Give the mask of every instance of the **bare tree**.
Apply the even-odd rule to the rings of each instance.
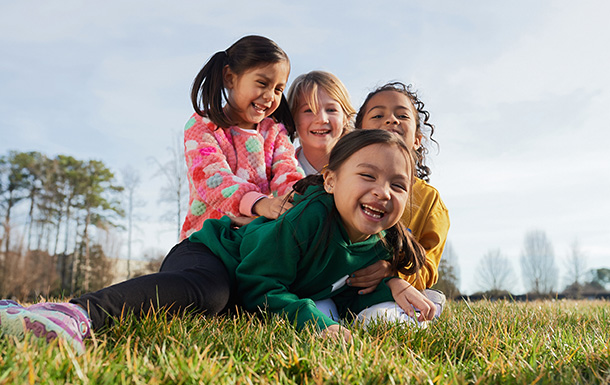
[[[574,296],[579,297],[583,287],[587,270],[586,255],[581,249],[578,240],[574,240],[571,246],[570,251],[565,260],[564,265],[566,269],[565,280],[567,288]]]
[[[534,230],[525,234],[524,247],[521,258],[521,269],[525,287],[531,292],[538,294],[549,294],[556,288],[558,272],[555,263],[555,258],[553,249],[544,231]]]
[[[515,284],[516,279],[512,264],[508,258],[502,255],[501,250],[497,249],[488,251],[479,261],[477,269],[477,274],[479,286],[483,291],[489,291],[493,292],[508,291],[512,290]]]
[[[182,133],[175,136],[174,145],[169,147],[170,159],[162,164],[156,159],[152,160],[159,166],[154,176],[163,176],[165,180],[165,184],[161,191],[159,202],[169,203],[173,206],[161,218],[175,220],[177,231],[177,240],[179,240],[184,208],[188,202],[188,186],[186,165],[184,155],[184,147],[182,141]]]
[[[144,206],[144,202],[140,200],[137,200],[136,191],[142,181],[139,174],[132,166],[128,166],[122,170],[122,177],[126,195],[127,195],[127,206],[128,236],[127,249],[128,247],[127,256],[127,279],[131,278],[131,268],[130,264],[132,256],[132,244],[133,220],[137,219],[135,213],[136,209]]]

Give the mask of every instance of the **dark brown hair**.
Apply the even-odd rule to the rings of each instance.
[[[410,164],[409,176],[412,184],[414,177],[413,171],[415,167],[413,156],[413,150],[409,148],[399,136],[384,130],[376,129],[369,130],[357,130],[349,133],[342,137],[333,148],[330,154],[328,169],[336,171],[357,151],[370,145],[377,144],[383,144],[395,146],[404,151],[407,160]],[[407,275],[416,274],[424,264],[425,258],[425,250],[405,228],[400,219],[395,225],[386,230],[386,235],[382,240],[393,257],[391,262],[393,269]],[[324,182],[322,175],[317,174],[309,176],[297,182],[293,187],[296,192],[303,195],[308,187],[314,185],[322,186]],[[323,232],[329,235],[326,241],[330,241],[330,224],[340,216],[335,207],[325,222],[325,226],[328,230]],[[338,197],[334,199],[342,199]]]
[[[355,129],[361,129],[365,113],[366,105],[372,97],[381,92],[388,91],[394,91],[404,94],[412,103],[417,112],[416,123],[416,135],[421,135],[423,138],[422,143],[419,148],[415,151],[416,155],[416,169],[417,177],[429,182],[431,172],[430,168],[426,165],[425,157],[429,150],[425,145],[426,139],[430,140],[438,145],[433,136],[435,130],[435,126],[429,122],[430,114],[425,108],[424,104],[418,97],[416,92],[412,90],[411,85],[406,85],[401,82],[389,82],[369,93],[356,115],[355,124]],[[424,133],[424,129],[429,133]]]
[[[227,65],[235,74],[239,75],[248,70],[255,68],[285,61],[290,64],[288,56],[276,43],[266,37],[251,35],[243,37],[237,41],[226,50],[215,53],[207,62],[194,79],[191,91],[191,101],[195,111],[198,115],[207,117],[215,124],[220,127],[227,128],[234,124],[225,115],[223,111],[223,102],[228,102],[223,82],[223,68]],[[293,120],[286,99],[282,93],[280,104],[271,116],[278,122],[283,123],[292,139],[295,131]]]

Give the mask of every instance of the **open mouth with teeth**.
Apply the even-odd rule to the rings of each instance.
[[[376,219],[380,219],[385,215],[385,211],[371,206],[366,204],[361,204],[361,208],[365,214],[371,217]]]
[[[262,105],[256,104],[257,103],[252,103],[252,105],[256,112],[264,113],[268,108]]]
[[[317,130],[313,130],[309,132],[313,135],[319,136],[323,136],[331,133],[331,130],[327,129],[321,129]]]

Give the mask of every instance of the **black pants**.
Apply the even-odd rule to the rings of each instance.
[[[172,314],[188,310],[213,315],[220,313],[228,306],[231,294],[231,285],[227,270],[223,262],[201,243],[191,242],[187,239],[175,246],[165,258],[158,273],[134,278],[82,296],[70,301],[83,307],[87,310],[92,321],[93,330],[98,330],[130,312],[139,316],[153,309],[166,309]]]

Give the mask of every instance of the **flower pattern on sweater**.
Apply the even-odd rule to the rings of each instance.
[[[219,218],[225,215],[232,217],[244,216],[245,212],[240,212],[240,202],[246,193],[255,192],[270,196],[280,196],[289,191],[294,183],[305,176],[295,157],[294,148],[283,125],[274,122],[270,117],[258,124],[257,131],[245,130],[235,126],[228,128],[219,128],[208,119],[194,114],[185,125],[184,142],[189,184],[189,208],[179,238],[184,239],[194,232],[200,230],[205,220],[211,218]]]

